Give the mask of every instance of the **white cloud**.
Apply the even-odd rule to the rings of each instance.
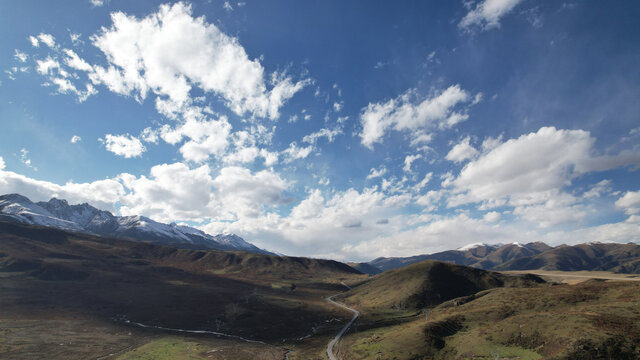
[[[289,163],[295,160],[299,159],[303,159],[307,157],[313,151],[314,147],[312,146],[303,147],[299,147],[296,142],[292,142],[287,149],[282,152],[286,157],[284,161],[285,163]]]
[[[28,39],[33,47],[39,47],[39,41],[37,37],[33,36],[29,36]]]
[[[88,83],[85,84],[85,90],[79,90],[69,79],[71,76],[61,65],[58,61],[50,56],[43,60],[36,60],[37,66],[36,71],[42,75],[48,76],[50,81],[49,85],[52,84],[57,86],[57,92],[61,94],[67,94],[71,93],[76,95],[78,102],[82,103],[90,96],[97,94],[97,91],[92,84]],[[80,66],[79,65],[74,63],[74,65]]]
[[[501,216],[501,214],[495,211],[492,211],[487,213],[483,216],[483,220],[487,221],[488,222],[495,222],[499,220]]]
[[[449,128],[468,118],[466,111],[472,100],[470,95],[458,85],[453,85],[441,92],[437,93],[418,102],[413,101],[416,97],[415,90],[410,90],[396,98],[383,103],[371,103],[361,111],[360,118],[363,129],[360,135],[362,144],[371,149],[375,143],[381,142],[385,132],[391,129],[398,131],[410,130],[417,135],[424,135],[424,131],[431,131]],[[466,107],[456,110],[457,106],[466,103]]]
[[[50,34],[40,33],[37,37],[39,41],[47,45],[48,47],[53,48],[55,47],[55,38]],[[32,42],[33,45],[33,40],[31,40]]]
[[[185,103],[193,86],[222,97],[228,107],[240,115],[247,113],[262,117],[278,118],[281,106],[291,97],[311,81],[307,80],[295,82],[283,73],[275,72],[267,76],[259,60],[250,60],[238,40],[223,33],[213,24],[207,23],[203,17],[193,18],[190,6],[182,2],[171,5],[162,5],[157,12],[141,19],[119,12],[111,13],[113,24],[110,28],[103,28],[100,33],[91,37],[93,44],[106,55],[110,65],[105,68],[97,66],[90,77],[94,83],[103,83],[115,92],[127,95],[132,94],[142,101],[150,90],[179,104]]]
[[[611,180],[605,179],[592,186],[591,187],[588,191],[586,191],[583,195],[584,198],[595,198],[600,197],[605,194],[611,192],[612,190],[611,186],[612,182]]]
[[[105,136],[104,143],[107,150],[119,156],[122,156],[126,158],[131,158],[140,156],[146,150],[145,146],[141,143],[139,139],[133,136],[128,134],[124,135],[115,135],[107,134]]]
[[[476,149],[470,145],[470,137],[467,137],[459,143],[455,145],[445,157],[446,160],[457,162],[462,162],[468,159],[474,158],[478,153]]]
[[[341,111],[343,107],[343,103],[334,102],[333,104],[333,108],[335,112],[339,112]]]
[[[289,188],[289,184],[276,173],[268,170],[265,170],[254,173],[245,168],[232,166],[221,169],[220,173],[213,181],[216,191],[217,199],[221,205],[222,211],[226,213],[228,217],[245,217],[254,218],[262,214],[264,207],[274,206],[288,203],[292,201],[292,198],[283,194]]]
[[[519,4],[522,0],[483,0],[482,2],[478,3],[474,9],[468,12],[458,25],[462,29],[469,31],[475,27],[485,30],[500,27],[500,19],[512,11],[515,6]]]
[[[141,131],[139,138],[148,143],[150,143],[157,144],[159,139],[159,131],[156,129],[152,129],[153,128],[149,127],[146,128]]]
[[[0,166],[0,194],[14,193],[18,193],[28,197],[33,201],[46,201],[53,197],[63,198],[72,203],[77,203],[88,202],[97,207],[113,211],[115,203],[124,192],[122,185],[117,180],[111,179],[100,180],[89,183],[80,183],[68,182],[62,186],[54,183],[32,179],[16,173],[8,171],[2,171],[2,166]]]
[[[31,168],[36,171],[38,170],[34,165],[33,167],[31,160],[28,155],[29,153],[29,151],[27,149],[23,148],[20,150],[20,154],[19,158],[22,163],[28,167]]]
[[[630,215],[640,213],[640,191],[628,191],[614,203],[617,208],[623,209],[626,213]]]
[[[50,57],[48,57],[44,60],[36,60],[37,65],[36,70],[36,71],[42,75],[47,75],[52,74],[53,70],[56,69],[60,69],[60,65],[58,61]]]
[[[307,135],[303,137],[302,141],[311,144],[315,144],[320,137],[326,137],[328,142],[330,143],[334,141],[335,137],[343,133],[342,127],[338,126],[333,129],[323,128],[316,132]]]
[[[73,135],[71,139],[70,138],[70,143],[77,143],[81,141],[82,139],[81,137],[77,135]]]
[[[0,170],[3,170],[5,167],[5,163],[3,158],[1,156],[0,159]]]
[[[68,56],[65,60],[65,64],[70,67],[77,70],[89,72],[92,71],[92,66],[88,64],[85,60],[79,57],[73,50],[69,49],[64,49],[63,52]]]
[[[540,198],[528,198],[524,204],[515,207],[513,213],[518,216],[527,221],[535,223],[541,228],[547,228],[562,224],[576,224],[587,216],[587,208],[582,204],[577,203],[578,199],[570,195],[556,191],[550,191],[548,197]]]
[[[229,2],[230,1],[225,1],[223,4],[223,9],[225,9],[227,11],[233,11],[233,8]]]
[[[104,0],[90,0],[90,2],[92,5],[92,6],[96,7],[100,7],[104,5]]]
[[[370,173],[367,175],[366,179],[371,179],[379,177],[382,177],[385,173],[386,175],[387,170],[385,166],[379,166],[381,167],[377,169],[373,168],[370,169]]]
[[[354,254],[360,258],[371,259],[377,256],[408,256],[452,249],[468,244],[469,240],[491,243],[518,241],[527,235],[517,233],[514,229],[507,227],[495,227],[482,220],[472,218],[465,214],[461,214],[454,216],[431,219],[427,219],[428,223],[414,228],[400,231],[386,235],[380,235],[348,247],[349,253]]]
[[[25,53],[18,51],[20,50],[15,49],[14,52],[14,57],[18,60],[23,63],[28,59],[28,55]]]
[[[411,167],[413,162],[423,157],[422,156],[421,154],[415,154],[413,155],[409,155],[405,157],[403,169],[404,172],[411,172]]]
[[[171,144],[177,144],[185,137],[188,139],[181,147],[179,151],[186,160],[197,162],[202,162],[208,160],[211,155],[218,157],[222,156],[225,152],[229,144],[229,138],[231,130],[231,126],[225,117],[221,117],[217,120],[202,120],[190,118],[183,124],[174,129],[166,125],[161,128],[160,137],[165,141]]]
[[[123,174],[118,177],[128,193],[120,197],[121,206],[120,211],[123,215],[136,215],[143,214],[156,220],[165,222],[182,220],[203,221],[207,218],[216,216],[220,209],[215,199],[213,178],[210,169],[206,164],[191,170],[186,164],[180,163],[156,165],[152,167],[148,177],[144,176],[136,177],[129,174]]]
[[[414,184],[413,190],[417,192],[421,191],[425,186],[429,183],[433,176],[433,172],[430,172],[425,175],[425,177],[420,182],[415,185]]]
[[[328,186],[330,183],[330,179],[327,177],[323,177],[318,180],[318,184],[324,186]]]
[[[69,35],[71,41],[74,46],[77,46],[79,45],[84,42],[80,39],[82,35],[79,33],[74,33],[70,32]]]
[[[626,165],[640,166],[640,153],[627,151],[613,156],[592,156],[595,139],[591,137],[589,132],[581,130],[558,130],[553,127],[543,127],[537,132],[524,135],[516,139],[509,140],[480,155],[479,158],[467,164],[452,183],[460,196],[450,199],[450,206],[464,203],[502,199],[511,199],[512,203],[527,197],[539,202],[549,200],[549,191],[556,191],[570,184],[572,179],[587,172],[606,170]]]

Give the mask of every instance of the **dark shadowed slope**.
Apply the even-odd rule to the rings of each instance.
[[[378,268],[368,263],[347,263],[347,265],[348,265],[362,273],[366,274],[375,275],[380,273],[383,271]]]
[[[217,330],[249,338],[270,339],[289,338],[308,334],[312,325],[322,323],[329,318],[323,298],[342,289],[339,281],[361,276],[356,270],[337,261],[282,257],[245,253],[179,249],[146,243],[107,238],[0,221],[0,319],[39,320],[45,318],[62,318],[66,317],[104,320],[125,319],[151,325],[184,329]]]

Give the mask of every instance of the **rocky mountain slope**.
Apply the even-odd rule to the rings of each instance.
[[[640,273],[640,245],[632,243],[627,244],[611,243],[588,243],[570,246],[564,245],[553,247],[541,242],[535,242],[526,244],[513,243],[504,245],[473,244],[454,250],[445,251],[432,254],[408,257],[386,258],[378,258],[367,263],[353,263],[353,267],[370,274],[377,274],[376,270],[385,271],[402,267],[426,260],[434,260],[475,267],[480,269],[505,271],[510,270],[545,270],[578,271],[584,270],[595,271],[610,271],[620,273]]]
[[[553,248],[541,242],[535,242],[522,245],[515,243],[503,245],[499,244],[492,245],[483,243],[467,245],[458,249],[445,251],[432,254],[407,257],[378,258],[367,263],[380,270],[384,271],[410,265],[419,262],[427,260],[434,260],[452,263],[460,265],[471,266],[483,269],[491,269],[498,265],[510,260],[538,254]]]
[[[171,245],[184,248],[241,251],[264,254],[272,254],[245,241],[241,237],[231,234],[220,234],[213,236],[202,231],[188,226],[173,224],[164,224],[143,216],[115,216],[110,212],[98,209],[88,204],[69,205],[67,201],[54,198],[46,202],[33,203],[30,199],[18,194],[8,194],[0,196],[0,220],[51,227],[59,229],[111,237],[129,239],[167,245]]]

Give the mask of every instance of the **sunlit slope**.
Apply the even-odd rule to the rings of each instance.
[[[424,315],[414,317],[412,321],[361,331],[348,336],[343,347],[346,351],[345,358],[354,359],[459,359],[482,358],[557,359],[640,359],[640,284],[633,282],[608,282],[592,280],[575,285],[545,285],[527,288],[497,288],[481,292],[476,295],[454,299],[437,306],[430,311],[428,321]]]

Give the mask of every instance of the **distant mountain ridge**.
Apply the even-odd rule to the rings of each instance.
[[[526,244],[488,244],[480,243],[472,244],[456,249],[431,254],[408,257],[377,258],[367,263],[354,263],[352,266],[364,272],[374,275],[379,271],[386,271],[406,266],[426,260],[435,260],[474,267],[487,270],[550,270],[573,271],[587,270],[594,271],[610,271],[622,273],[640,273],[640,245],[631,243],[627,244],[611,243],[589,243],[570,246],[564,245],[553,247],[541,242],[534,242]]]
[[[18,194],[8,194],[0,196],[0,220],[50,227],[60,229],[111,237],[138,240],[185,248],[236,251],[243,251],[262,254],[273,254],[250,244],[235,234],[220,234],[213,236],[202,231],[188,226],[173,224],[164,224],[143,216],[115,216],[108,211],[100,210],[86,203],[74,205],[69,205],[66,200],[53,198],[46,202],[39,202],[35,203],[26,197]]]

